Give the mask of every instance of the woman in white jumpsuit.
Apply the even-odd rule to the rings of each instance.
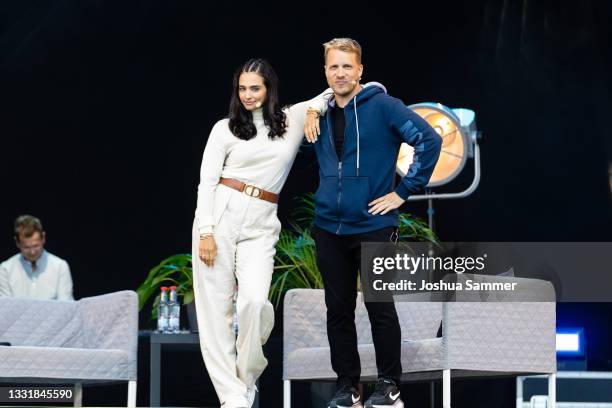
[[[296,104],[282,111],[278,105],[277,87],[278,81],[271,67],[267,62],[258,59],[248,61],[235,73],[229,119],[222,119],[214,125],[207,142],[202,161],[197,206],[193,230],[193,280],[201,348],[205,364],[223,408],[250,408],[255,396],[255,382],[268,364],[262,349],[272,329],[274,322],[274,312],[268,297],[274,263],[275,248],[282,225],[277,217],[277,200],[291,167],[306,130],[308,139],[313,141],[318,133],[318,114],[326,109],[331,89],[310,101]],[[237,339],[232,332],[233,300],[237,281],[239,288],[236,303],[239,329]]]

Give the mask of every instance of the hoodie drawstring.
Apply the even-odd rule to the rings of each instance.
[[[354,101],[353,99],[354,105],[355,119],[356,123],[357,137],[357,177],[359,177],[360,159],[360,139],[359,126],[357,112],[357,107],[356,96],[354,96]]]

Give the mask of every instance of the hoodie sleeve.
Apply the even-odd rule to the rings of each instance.
[[[394,131],[399,137],[401,141],[406,143],[414,148],[414,159],[407,173],[398,185],[395,191],[401,198],[405,200],[411,195],[419,191],[427,185],[437,162],[440,152],[442,143],[442,139],[434,129],[422,118],[410,109],[399,99],[390,97],[388,99],[386,112],[391,125]]]
[[[198,231],[200,235],[213,232],[214,224],[213,210],[214,196],[222,171],[226,155],[226,145],[223,137],[224,131],[223,126],[227,126],[227,121],[223,120],[216,123],[209,136],[203,155],[200,173],[200,182],[198,187],[196,215]]]

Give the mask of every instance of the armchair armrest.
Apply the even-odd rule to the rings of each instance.
[[[499,297],[493,294],[481,293],[480,297],[492,299],[488,301],[461,301],[461,296],[457,297],[458,302],[445,302],[443,309],[443,350],[449,368],[454,369],[535,373],[556,373],[556,305],[554,301],[528,302],[499,301]],[[555,293],[551,283],[542,280],[505,277],[508,281],[517,282],[529,293],[538,293],[547,292],[545,296]],[[489,277],[480,275],[477,279],[481,282],[491,281],[500,282],[500,276]]]
[[[138,319],[138,299],[136,293],[132,291],[121,291],[103,295],[85,298],[78,301],[78,309],[82,322],[82,335],[84,340],[83,348],[119,349],[130,351],[135,351],[137,343]]]

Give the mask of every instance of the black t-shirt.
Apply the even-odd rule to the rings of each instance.
[[[342,161],[342,156],[344,139],[345,127],[345,123],[344,108],[341,108],[336,105],[332,110],[334,140],[336,152],[340,161]]]

